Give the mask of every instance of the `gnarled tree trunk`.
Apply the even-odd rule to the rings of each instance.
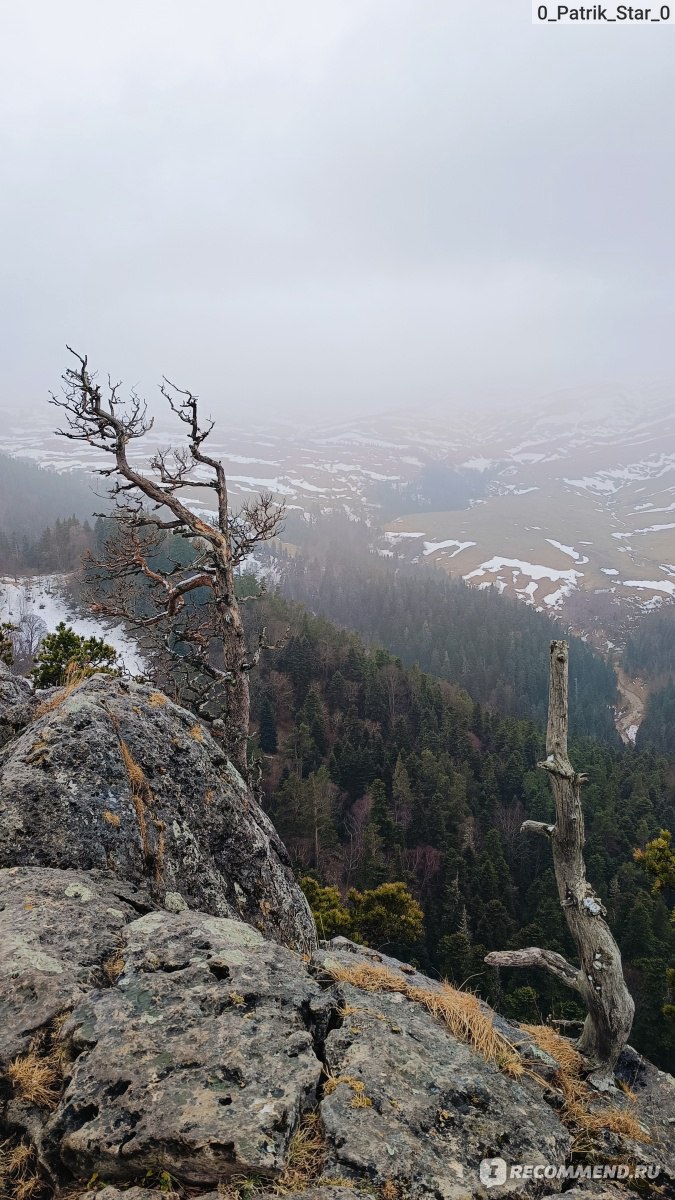
[[[613,1067],[629,1036],[634,1014],[634,1003],[625,983],[619,949],[605,920],[606,910],[586,879],[583,855],[584,823],[579,791],[586,777],[576,773],[568,757],[568,644],[557,640],[551,643],[549,705],[546,751],[547,761],[537,764],[549,773],[556,811],[555,825],[526,820],[521,830],[546,836],[551,840],[558,892],[569,928],[576,945],[581,965],[576,969],[557,953],[533,947],[522,950],[493,952],[486,956],[487,965],[511,967],[542,967],[580,994],[589,1012],[577,1047],[593,1069],[591,1081],[600,1088],[611,1086]]]

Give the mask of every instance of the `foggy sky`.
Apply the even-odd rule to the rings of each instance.
[[[257,417],[310,414],[321,420],[404,407],[415,412],[484,397],[531,395],[561,387],[675,377],[673,324],[675,27],[532,27],[529,0],[98,0],[24,0],[2,6],[0,93],[2,259],[0,310],[3,344],[0,407],[39,408],[65,365],[65,341],[87,351],[93,364],[151,392],[162,373],[201,392],[215,413]]]

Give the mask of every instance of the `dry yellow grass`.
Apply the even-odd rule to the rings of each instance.
[[[189,730],[189,735],[191,739],[201,744],[204,742],[204,733],[202,727],[198,724],[195,723]]]
[[[344,1075],[337,1076],[329,1075],[325,1082],[323,1090],[326,1097],[331,1094],[341,1085],[347,1085],[354,1093],[363,1093],[365,1090],[365,1085],[363,1081],[352,1076]]]
[[[590,1088],[583,1077],[584,1060],[571,1043],[549,1026],[522,1025],[522,1027],[539,1047],[557,1060],[561,1067],[556,1077],[564,1098],[563,1118],[580,1139],[586,1135],[608,1131],[623,1135],[633,1140],[645,1143],[651,1142],[649,1135],[642,1127],[634,1114],[611,1103],[604,1104],[599,1094]],[[627,1095],[630,1102],[636,1101],[629,1088]]]
[[[115,984],[122,974],[125,968],[125,961],[121,954],[117,951],[110,955],[103,963],[103,971],[111,986]]]
[[[286,1166],[276,1185],[278,1194],[282,1196],[286,1193],[304,1191],[310,1188],[320,1176],[326,1159],[326,1150],[323,1129],[318,1112],[311,1112],[298,1126],[291,1138]]]
[[[157,832],[156,844],[153,848],[148,831],[148,813],[154,806],[154,796],[141,766],[137,763],[120,733],[117,724],[113,720],[125,769],[131,786],[132,798],[136,814],[143,852],[147,863],[152,867],[153,876],[156,882],[161,882],[165,849],[164,823],[151,816],[152,822]]]
[[[296,1129],[291,1138],[285,1167],[278,1179],[271,1183],[266,1183],[253,1177],[236,1176],[219,1184],[218,1191],[221,1200],[257,1200],[261,1198],[281,1198],[297,1192],[304,1192],[317,1183],[326,1159],[326,1151],[323,1132],[318,1112],[314,1111],[305,1116]]]
[[[167,703],[167,699],[161,692],[153,691],[150,696],[148,702],[152,708],[157,708],[165,706]]]
[[[617,1078],[617,1083],[619,1088],[626,1096],[631,1103],[636,1103],[637,1099],[637,1095],[636,1094],[627,1083]]]
[[[486,1061],[491,1062],[514,1078],[527,1074],[540,1083],[545,1083],[538,1076],[526,1070],[516,1047],[495,1029],[489,1016],[472,993],[462,992],[446,983],[436,990],[413,986],[395,972],[383,966],[363,964],[350,967],[327,968],[327,973],[336,981],[349,983],[362,990],[374,992],[397,992],[423,1007],[435,1018],[445,1024],[455,1037],[472,1045]],[[522,1025],[523,1029],[539,1047],[556,1059],[561,1066],[557,1077],[564,1099],[563,1119],[580,1135],[611,1131],[641,1142],[650,1142],[650,1137],[633,1114],[614,1105],[599,1107],[601,1102],[597,1093],[588,1086],[582,1076],[585,1061],[569,1042],[549,1026]],[[327,1081],[326,1091],[349,1079],[338,1078],[331,1087],[331,1080]],[[351,1103],[356,1107],[356,1095]]]
[[[60,690],[40,703],[35,712],[35,717],[38,718],[58,709],[68,698],[77,687],[91,674],[91,670],[71,662],[66,668],[64,685]]]
[[[0,1145],[0,1194],[4,1200],[29,1200],[44,1190],[44,1184],[38,1171],[32,1147],[23,1141],[16,1143],[6,1141]]]
[[[328,973],[337,981],[349,983],[360,989],[373,992],[397,992],[423,1007],[435,1018],[444,1023],[457,1038],[474,1046],[486,1061],[494,1063],[509,1074],[516,1076],[524,1074],[524,1069],[516,1047],[495,1029],[489,1015],[484,1011],[475,995],[460,991],[444,983],[436,990],[413,986],[404,977],[385,967],[366,964],[352,967],[328,968]]]
[[[60,1062],[56,1055],[41,1056],[37,1048],[31,1048],[25,1055],[15,1058],[7,1067],[7,1076],[16,1095],[21,1099],[40,1108],[51,1109],[55,1108],[59,1100],[61,1079]]]
[[[555,1059],[560,1065],[562,1072],[569,1077],[574,1078],[579,1076],[583,1067],[583,1059],[571,1042],[560,1034],[552,1026],[522,1024],[521,1028],[529,1035],[538,1047]]]
[[[119,828],[121,823],[121,817],[109,810],[104,810],[103,815],[103,821],[110,826],[114,828]]]

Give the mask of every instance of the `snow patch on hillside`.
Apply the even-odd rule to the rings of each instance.
[[[87,637],[101,637],[118,652],[127,671],[132,675],[143,674],[147,668],[147,663],[137,643],[121,625],[84,616],[74,608],[62,591],[67,577],[58,575],[46,575],[27,580],[16,581],[8,579],[0,579],[0,619],[17,623],[23,614],[30,613],[39,616],[45,623],[47,632],[54,632],[59,622],[63,621],[81,635]]]
[[[448,539],[443,541],[437,542],[425,541],[423,554],[426,556],[453,546],[457,548],[448,557],[453,558],[462,551],[477,544],[472,541],[461,542],[454,539]]]
[[[499,572],[510,570],[514,589],[525,602],[533,604],[539,583],[545,580],[561,584],[558,588],[544,597],[544,603],[550,608],[556,608],[577,586],[577,581],[583,577],[583,573],[572,568],[568,570],[561,570],[520,560],[495,556],[473,571],[464,576],[465,581],[480,578],[488,573],[497,575],[497,582],[504,582]],[[527,576],[532,582],[521,588],[517,587],[520,576]]]
[[[546,538],[547,542],[581,565],[588,563],[589,561],[588,557],[583,556],[572,547],[563,544],[556,540],[551,538]]]
[[[675,598],[675,583],[669,581],[623,580],[623,586],[631,588],[661,592],[671,595]]]

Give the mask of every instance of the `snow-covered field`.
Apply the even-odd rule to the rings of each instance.
[[[577,581],[583,577],[583,573],[573,569],[560,570],[519,560],[495,556],[482,564],[475,570],[464,576],[466,582],[490,574],[495,577],[493,581],[500,581],[505,587],[506,583],[502,573],[506,570],[511,574],[512,585],[517,595],[529,598],[528,603],[534,603],[540,581],[544,580],[560,583],[559,587],[545,595],[544,601],[547,606],[554,608],[577,586]],[[529,577],[530,581],[525,587],[519,589],[518,584],[521,576]]]
[[[63,621],[81,635],[101,637],[118,652],[127,671],[132,675],[142,674],[146,669],[146,663],[135,640],[129,636],[121,625],[85,616],[73,608],[63,591],[65,577],[58,575],[46,575],[21,579],[17,581],[5,578],[0,579],[0,620],[18,623],[22,616],[29,613],[39,616],[45,623],[47,632],[53,632],[59,622]]]

